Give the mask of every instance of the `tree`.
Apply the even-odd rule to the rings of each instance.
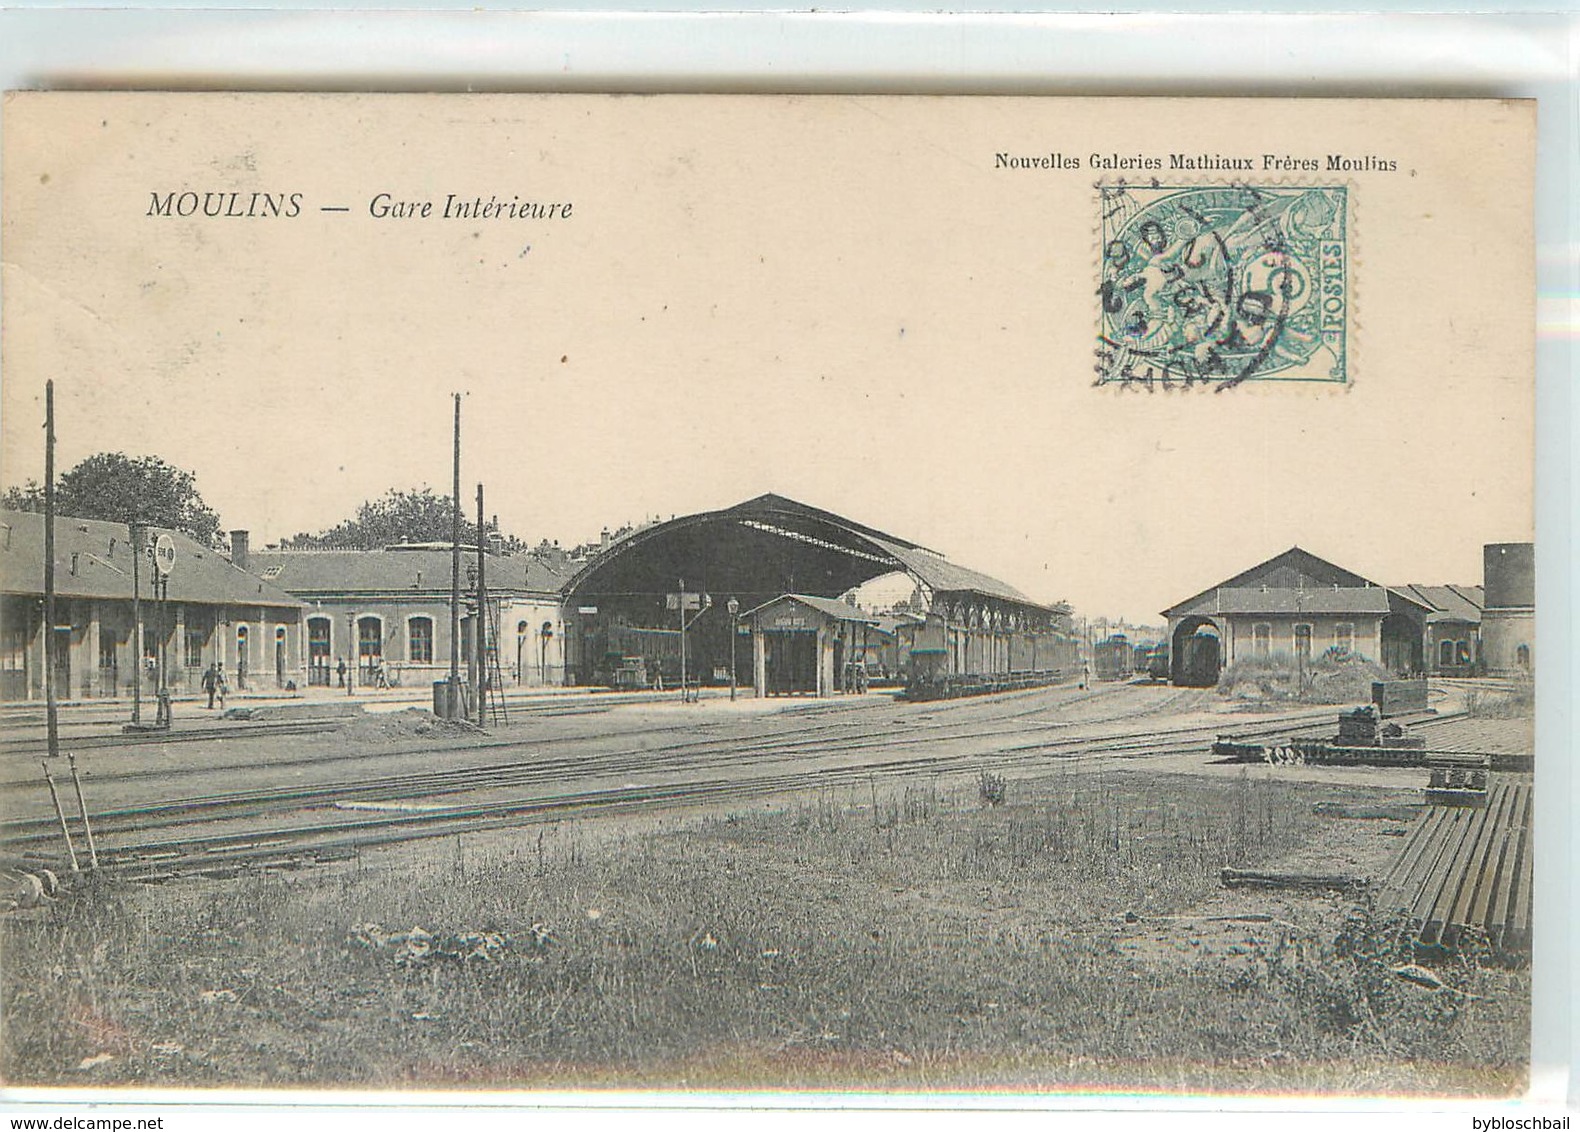
[[[452,501],[448,495],[435,495],[429,487],[405,491],[391,489],[383,497],[360,504],[354,517],[316,534],[303,533],[290,540],[291,547],[305,549],[378,549],[392,544],[432,542],[449,544],[452,536]],[[477,525],[466,520],[463,512],[460,542],[476,545]],[[506,550],[524,551],[526,546],[513,536],[505,540]],[[488,534],[498,533],[498,527],[491,521],[484,525]]]
[[[182,531],[204,545],[217,546],[222,542],[220,516],[205,504],[197,489],[194,475],[153,456],[133,458],[119,452],[92,455],[59,477],[56,488],[55,509],[57,515],[125,523],[140,522],[153,526]],[[38,512],[43,510],[43,489],[31,480],[23,488],[10,487],[2,498],[5,508]]]

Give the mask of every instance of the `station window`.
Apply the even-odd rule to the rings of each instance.
[[[0,671],[17,672],[26,671],[27,661],[28,632],[25,626],[17,625],[7,625],[0,637]]]
[[[1454,642],[1451,640],[1442,640],[1439,645],[1439,665],[1444,667],[1451,666],[1454,662]]]
[[[1346,654],[1353,651],[1354,641],[1354,623],[1339,623],[1334,626],[1334,645],[1342,653]]]
[[[426,616],[411,617],[408,623],[408,661],[417,664],[431,664],[433,660],[433,640],[434,632],[433,619]]]
[[[1260,658],[1267,658],[1271,651],[1271,625],[1267,623],[1257,623],[1252,626],[1253,634],[1253,654]]]
[[[1295,648],[1297,655],[1308,658],[1311,656],[1313,630],[1311,624],[1295,624],[1294,629],[1294,636]]]
[[[1456,643],[1456,655],[1457,663],[1461,665],[1469,665],[1472,660],[1471,646],[1469,640],[1461,640]]]
[[[203,626],[195,626],[188,624],[185,631],[185,654],[184,659],[186,668],[197,668],[202,667],[202,649],[208,633]]]
[[[382,621],[376,616],[364,616],[358,620],[357,625],[359,666],[369,670],[382,660]]]

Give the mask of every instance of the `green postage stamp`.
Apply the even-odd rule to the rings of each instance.
[[[1151,183],[1098,185],[1102,246],[1097,383],[1167,387],[1203,384],[1222,389],[1247,381],[1289,381],[1343,383],[1347,382],[1348,250],[1348,191],[1345,186],[1223,185],[1168,185]]]

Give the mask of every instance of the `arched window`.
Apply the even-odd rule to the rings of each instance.
[[[1253,654],[1260,658],[1266,658],[1270,655],[1271,647],[1271,625],[1267,623],[1255,623],[1253,627]]]
[[[434,622],[431,617],[424,615],[410,617],[408,624],[407,661],[414,664],[433,664]]]
[[[372,669],[382,662],[382,621],[378,616],[369,615],[360,618],[357,623],[358,666],[371,675]],[[369,679],[370,675],[364,675],[363,680]]]
[[[332,623],[329,617],[316,616],[308,618],[308,679],[310,684],[324,686],[328,686],[331,663],[331,645]]]
[[[1471,643],[1467,640],[1461,640],[1456,643],[1456,663],[1460,665],[1469,665],[1472,660]]]
[[[1454,642],[1451,640],[1442,640],[1439,645],[1439,663],[1440,667],[1446,667],[1451,666],[1454,662]]]
[[[1334,645],[1341,652],[1347,654],[1354,650],[1354,623],[1337,623],[1334,627]]]

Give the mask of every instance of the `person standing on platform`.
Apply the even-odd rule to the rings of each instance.
[[[202,688],[207,694],[207,708],[211,710],[214,708],[215,696],[217,688],[216,665],[212,664],[205,670],[202,679]]]
[[[337,658],[337,664],[336,668],[337,676],[337,687],[345,688],[346,668],[344,658]]]

